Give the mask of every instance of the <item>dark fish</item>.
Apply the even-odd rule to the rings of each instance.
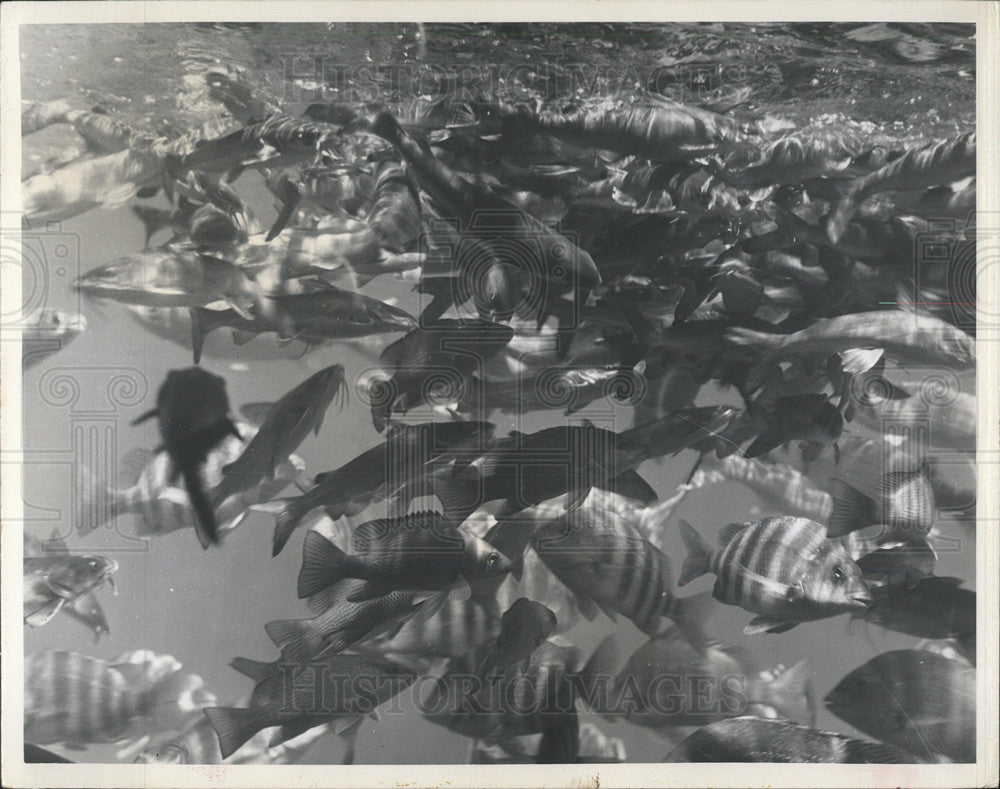
[[[550,636],[555,632],[557,624],[556,615],[546,605],[523,597],[514,601],[502,615],[500,632],[494,644],[477,668],[477,673],[484,677],[492,672],[503,673],[507,668],[524,660]]]
[[[923,465],[914,472],[891,472],[882,476],[876,499],[865,495],[841,479],[832,479],[833,508],[828,527],[828,534],[832,537],[842,536],[856,530],[876,524],[884,524],[881,540],[886,541],[901,541],[924,538],[937,522],[937,511],[933,488],[930,481],[927,466]]]
[[[670,593],[673,582],[669,559],[613,508],[605,504],[609,495],[596,492],[578,509],[564,514],[538,528],[534,533],[533,544],[535,551],[552,572],[575,593],[584,611],[594,616],[598,607],[614,619],[617,612],[625,616],[644,632],[653,633],[660,628],[661,618],[668,617],[682,626],[695,639],[701,639],[701,626],[711,602],[706,594],[680,599]]]
[[[211,98],[223,104],[232,116],[242,123],[249,123],[253,119],[261,119],[279,112],[279,108],[267,99],[259,95],[249,87],[243,74],[212,71],[204,76]]]
[[[845,676],[825,698],[826,706],[832,713],[869,735],[907,751],[924,760],[941,762],[942,758],[962,763],[974,763],[976,756],[976,695],[975,668],[925,650],[908,649],[887,652],[877,656]]]
[[[692,734],[666,756],[664,762],[733,762],[883,764],[910,763],[917,761],[914,757],[889,745],[864,741],[839,734],[795,724],[789,721],[744,716],[712,723]]]
[[[872,588],[873,602],[868,609],[855,616],[880,625],[885,628],[923,639],[956,639],[971,663],[975,664],[976,610],[976,592],[961,588],[959,578],[931,576],[920,579],[914,584],[891,584]]]
[[[317,436],[329,406],[336,398],[339,411],[347,400],[347,389],[343,366],[338,364],[321,370],[287,393],[273,405],[260,427],[238,458],[222,468],[223,479],[209,494],[215,507],[234,494],[254,487],[265,479],[273,480],[277,468],[287,460],[311,431]]]
[[[196,532],[203,548],[219,541],[214,509],[204,490],[201,471],[209,454],[230,434],[242,440],[229,415],[229,405],[224,379],[196,367],[170,371],[157,396],[157,407],[136,419],[132,424],[138,424],[154,416],[158,417],[160,434],[162,441],[160,449],[166,452],[172,464],[172,480],[181,475],[197,517]]]
[[[270,664],[255,664],[251,661],[242,661],[240,670],[249,673],[257,683],[250,708],[209,707],[203,710],[218,734],[221,756],[226,759],[262,729],[273,726],[281,727],[269,742],[272,747],[288,741],[314,727],[333,721],[341,731],[401,692],[417,678],[413,671],[381,658],[353,655],[332,655],[302,665],[286,664],[283,670],[270,674]]]
[[[799,394],[785,397],[778,397],[772,402],[760,407],[752,406],[751,411],[755,424],[763,431],[745,450],[746,457],[756,458],[783,444],[793,440],[801,440],[814,447],[821,447],[832,443],[837,454],[839,449],[836,443],[843,430],[844,419],[837,407],[830,402],[825,394]]]
[[[24,556],[24,623],[32,627],[39,627],[49,622],[58,612],[75,603],[106,582],[114,586],[112,577],[119,567],[116,560],[100,556],[71,556],[64,543],[59,540],[51,542],[36,556]]]
[[[358,578],[369,582],[366,589],[355,594],[352,601],[375,597],[397,590],[447,590],[462,576],[469,583],[510,572],[510,561],[482,539],[461,531],[436,512],[421,512],[394,519],[385,519],[366,522],[355,529],[353,539],[357,554],[347,554],[317,531],[310,531],[306,536],[303,552],[303,561],[298,581],[299,598],[306,598],[345,578]]]
[[[680,521],[681,534],[689,553],[682,570],[680,586],[710,571],[717,575],[713,593],[716,599],[760,615],[748,625],[745,632],[784,632],[799,623],[862,609],[873,599],[860,572],[842,543],[827,538],[826,528],[805,518],[776,517],[749,524],[729,524],[719,533],[720,549],[714,552],[697,531],[684,520]]]
[[[870,587],[880,583],[891,585],[903,583],[911,587],[918,583],[921,579],[933,575],[937,555],[932,545],[924,538],[916,538],[902,543],[894,543],[860,555],[855,560]]]
[[[514,335],[514,330],[508,326],[481,320],[440,320],[432,324],[421,326],[385,348],[380,357],[380,365],[391,374],[389,378],[373,383],[370,393],[372,421],[377,431],[382,432],[393,413],[403,413],[431,400],[450,402],[460,399],[467,379],[481,368],[486,361],[505,347]]]
[[[536,762],[540,764],[556,764],[575,763],[579,754],[580,742],[580,729],[579,716],[575,708],[571,708],[567,711],[553,715],[547,723],[541,738],[536,756]]]
[[[336,470],[316,476],[316,487],[299,497],[275,500],[252,508],[275,515],[276,521],[273,544],[273,555],[280,553],[294,529],[308,513],[324,505],[333,519],[356,515],[380,498],[389,499],[419,484],[432,470],[431,461],[442,460],[453,453],[469,452],[477,457],[492,436],[495,426],[484,422],[434,422],[415,425],[391,425],[385,442],[363,453]]]

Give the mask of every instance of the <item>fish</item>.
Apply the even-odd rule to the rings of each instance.
[[[962,763],[974,763],[976,747],[976,709],[975,668],[926,650],[904,649],[882,653],[848,674],[826,695],[825,704],[830,712],[866,734],[911,753],[920,759],[932,762],[946,760]]]
[[[554,764],[575,763],[578,757],[580,744],[579,740],[580,730],[579,715],[574,707],[565,712],[561,712],[551,716],[544,729],[539,743],[535,761],[540,764]]]
[[[62,99],[48,102],[32,102],[23,108],[21,116],[21,136],[26,136],[54,124],[68,122],[67,115],[73,111],[72,106]]]
[[[732,327],[725,337],[735,345],[753,349],[763,356],[748,378],[747,386],[750,391],[758,390],[780,362],[819,357],[823,359],[833,354],[864,348],[881,349],[886,355],[903,364],[918,365],[948,365],[952,368],[966,369],[975,362],[974,340],[961,329],[930,315],[909,313],[901,310],[883,310],[859,315],[845,315],[817,320],[809,327],[785,336],[764,333],[741,327]]]
[[[369,582],[366,589],[353,595],[352,602],[403,589],[448,590],[461,576],[469,583],[507,573],[511,568],[510,561],[482,539],[460,531],[436,512],[429,511],[407,515],[400,519],[381,519],[360,524],[354,531],[355,554],[347,554],[317,531],[310,531],[306,536],[303,552],[303,561],[298,581],[299,598],[307,598],[344,578],[358,578]]]
[[[536,113],[525,107],[509,107],[498,105],[490,110],[499,116],[503,134],[515,137],[530,134],[547,134],[573,144],[624,154],[633,154],[658,162],[690,158],[736,140],[740,134],[738,124],[732,119],[705,110],[677,105],[672,107],[640,106],[625,110],[603,110],[599,108],[581,108],[568,113],[546,109]]]
[[[389,373],[389,378],[374,380],[369,393],[373,426],[382,433],[393,413],[404,413],[431,399],[459,400],[466,380],[492,356],[502,350],[512,339],[514,332],[510,326],[481,320],[440,320],[432,324],[420,326],[384,349],[380,356],[380,366]]]
[[[541,299],[540,318],[546,315],[545,304],[560,293],[574,292],[582,303],[592,287],[601,284],[601,276],[591,256],[568,239],[507,201],[461,177],[425,150],[404,130],[390,113],[382,111],[366,122],[368,130],[392,144],[406,161],[421,187],[447,215],[459,221],[459,230],[466,242],[466,252],[459,254],[459,264],[474,281],[481,256],[495,276],[502,270],[497,264],[506,265],[533,275],[546,283]],[[488,310],[510,315],[510,300],[517,297],[510,289],[501,294],[478,293]]]
[[[273,555],[280,553],[293,531],[305,516],[323,505],[333,519],[356,515],[380,498],[388,499],[410,488],[416,488],[429,472],[433,461],[442,461],[453,453],[478,452],[493,435],[496,426],[486,422],[428,422],[414,425],[395,424],[389,427],[384,442],[359,455],[340,468],[315,476],[316,486],[301,496],[271,501],[251,508],[273,515],[276,520],[273,542]]]
[[[214,703],[215,699],[204,687],[201,678],[184,671],[176,660],[161,655],[158,662],[150,659],[151,653],[134,653],[122,655],[112,662],[69,651],[48,651],[26,656],[24,681],[25,703],[25,740],[40,745],[63,743],[70,747],[80,747],[87,744],[117,742],[146,731],[168,730],[183,725],[201,705]]]
[[[196,308],[191,310],[191,341],[195,363],[199,362],[205,340],[212,331],[224,327],[232,328],[234,337],[276,332],[280,342],[287,343],[298,340],[312,345],[332,340],[363,337],[384,333],[412,331],[417,328],[417,320],[403,310],[365,295],[344,290],[326,282],[317,281],[312,289],[301,293],[273,294],[263,298],[274,308],[266,312],[273,314],[248,318],[233,309],[223,310]]]
[[[365,219],[377,237],[381,248],[397,253],[407,252],[415,246],[421,233],[421,210],[418,189],[409,175],[395,162],[388,160],[380,164],[376,172],[374,199]]]
[[[162,156],[150,147],[142,146],[72,163],[52,173],[38,173],[22,183],[22,210],[30,223],[70,219],[97,207],[109,209],[119,207],[135,196],[160,188],[165,178]]]
[[[81,496],[81,514],[77,529],[82,534],[88,533],[119,516],[133,514],[138,516],[133,529],[138,537],[160,536],[181,529],[196,528],[197,517],[186,492],[174,482],[170,459],[167,455],[142,449],[136,449],[126,453],[122,460],[127,488],[114,488],[97,479],[93,470],[81,464],[77,486]],[[277,467],[272,481],[264,480],[254,487],[234,495],[219,504],[215,511],[220,535],[237,527],[250,506],[271,499],[299,477],[304,469],[304,462],[296,455],[292,455]],[[222,483],[222,467],[236,460],[244,450],[244,442],[230,435],[208,454],[202,473],[207,490],[212,490]],[[237,421],[236,427],[245,441],[252,441],[259,428],[247,422]]]
[[[101,153],[115,153],[125,150],[141,141],[140,136],[128,125],[110,116],[102,108],[96,107],[89,111],[72,111],[66,114],[66,120],[85,141],[91,150]],[[146,139],[147,144],[153,139]]]
[[[901,191],[935,186],[961,180],[976,173],[976,132],[969,132],[949,139],[933,142],[923,147],[912,149],[875,171],[855,181],[826,218],[826,231],[832,241],[836,242],[843,233],[845,227],[861,202],[872,195],[886,191]]]
[[[259,301],[258,289],[253,279],[242,269],[218,256],[203,254],[193,248],[164,246],[149,249],[123,257],[89,271],[78,279],[75,288],[88,297],[113,300],[127,304],[154,307],[197,307],[222,302],[247,319],[251,317],[254,304]]]
[[[844,419],[838,408],[828,400],[826,395],[810,393],[775,398],[772,402],[759,405],[756,400],[750,410],[755,424],[762,431],[745,450],[746,457],[755,458],[789,441],[800,440],[813,447],[832,444],[837,455],[839,451],[837,440],[843,431]]]
[[[281,111],[279,107],[253,89],[247,84],[246,75],[236,71],[211,71],[205,74],[205,82],[211,98],[222,103],[237,120],[245,124],[254,119],[261,119]]]
[[[975,665],[976,607],[976,592],[961,587],[961,579],[950,577],[928,576],[913,583],[892,583],[872,588],[873,602],[869,608],[855,616],[891,630],[923,639],[954,639],[970,661]]]
[[[417,677],[413,671],[387,660],[368,656],[337,654],[299,666],[289,666],[287,670],[274,674],[256,673],[253,661],[244,661],[240,669],[253,672],[256,684],[250,708],[206,707],[204,712],[218,736],[221,756],[227,759],[262,729],[273,726],[281,727],[269,742],[270,747],[278,746],[316,726],[334,721],[340,726],[371,713],[379,706],[409,687]]]
[[[809,132],[789,134],[770,143],[760,152],[759,160],[746,166],[732,169],[722,168],[718,174],[727,183],[747,190],[800,184],[811,179],[842,174],[860,153],[858,141],[849,135],[837,131],[809,130]]]
[[[116,560],[102,556],[90,555],[70,555],[64,542],[60,538],[48,542],[37,555],[23,557],[24,579],[23,615],[24,623],[31,627],[40,627],[48,623],[59,611],[64,610],[107,582],[114,587],[113,575],[118,571],[119,566]]]
[[[917,538],[898,543],[894,541],[883,547],[878,547],[874,550],[861,552],[855,557],[852,549],[852,556],[861,570],[870,588],[880,583],[891,585],[904,583],[911,587],[922,579],[933,575],[937,554],[930,542],[925,538]],[[851,542],[847,541],[848,548],[853,548]],[[881,544],[876,540],[876,546]]]
[[[827,522],[832,510],[832,500],[829,494],[814,484],[809,476],[786,464],[765,462],[735,454],[722,458],[717,458],[710,452],[702,456],[701,467],[710,472],[718,470],[724,478],[739,482],[754,492],[767,509],[794,517],[802,517],[822,523]]]
[[[276,469],[292,455],[311,430],[317,437],[328,407],[336,400],[338,410],[342,410],[347,399],[347,388],[343,365],[335,364],[321,370],[285,394],[273,405],[254,436],[248,440],[241,455],[231,463],[222,467],[223,480],[208,493],[215,508],[232,495],[256,487],[264,480],[274,481]]]
[[[831,479],[833,508],[827,528],[829,537],[840,537],[853,531],[877,524],[883,524],[882,541],[904,541],[926,537],[937,521],[937,511],[933,488],[930,481],[927,463],[913,471],[895,471],[884,474],[880,481],[876,498],[869,497],[841,479]]]
[[[664,762],[757,762],[865,764],[889,764],[912,763],[918,761],[905,752],[886,744],[870,742],[781,720],[773,720],[750,716],[742,716],[709,724],[686,738],[664,758]]]
[[[812,672],[806,660],[765,680],[749,670],[743,649],[708,641],[703,644],[692,644],[678,628],[673,626],[654,636],[633,653],[605,690],[596,689],[595,711],[611,721],[622,717],[632,723],[662,732],[670,732],[685,726],[703,726],[716,721],[746,715],[759,706],[776,710],[779,716],[812,723],[815,715],[811,682]],[[609,663],[598,668],[598,680],[606,670],[610,677],[612,668]]]
[[[643,632],[654,633],[660,628],[661,618],[667,617],[676,622],[697,641],[702,638],[702,625],[711,602],[707,595],[677,598],[670,591],[673,584],[669,558],[646,539],[628,520],[617,515],[612,505],[605,503],[609,497],[598,492],[573,513],[564,513],[535,530],[532,540],[534,550],[550,570],[574,592],[585,614],[589,611],[592,619],[599,607],[614,621],[617,613],[627,617]]]
[[[21,329],[22,358],[22,366],[25,371],[34,368],[42,361],[71,343],[86,330],[87,324],[85,316],[78,313],[46,309],[39,312],[35,320]]]
[[[542,603],[522,597],[514,601],[501,617],[501,628],[494,644],[477,668],[477,673],[484,677],[491,672],[503,673],[507,668],[524,660],[550,636],[555,632],[558,622],[554,612]]]
[[[869,402],[859,403],[853,426],[863,427],[880,435],[890,425],[899,432],[922,430],[931,449],[956,449],[965,452],[976,445],[976,426],[977,412],[975,395],[965,392],[956,392],[953,401],[941,404],[934,399],[924,403],[924,398],[912,397],[903,399],[871,398]]]
[[[197,517],[195,531],[203,548],[219,542],[218,527],[213,506],[205,491],[201,471],[209,455],[227,435],[244,440],[230,417],[225,380],[200,368],[196,367],[170,371],[158,392],[156,408],[133,420],[133,426],[155,416],[158,418],[162,447],[171,461],[171,482],[181,475],[192,507]]]
[[[761,632],[781,633],[800,623],[864,609],[873,600],[860,571],[840,542],[827,538],[826,527],[807,519],[782,516],[747,524],[728,524],[720,534],[720,548],[715,552],[686,520],[679,521],[681,534],[688,552],[680,578],[681,586],[708,572],[717,574],[713,595],[720,602],[738,606],[758,615],[744,630],[749,634]]]

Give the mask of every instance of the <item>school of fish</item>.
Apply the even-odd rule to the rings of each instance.
[[[128,513],[140,538],[186,529],[224,561],[227,536],[255,511],[275,522],[264,551],[302,550],[301,570],[287,588],[310,606],[311,617],[259,623],[281,654],[266,661],[237,656],[230,665],[249,679],[245,698],[224,705],[173,658],[139,651],[108,662],[67,650],[28,656],[25,667],[25,754],[38,762],[64,759],[40,746],[116,743],[127,762],[289,764],[331,731],[345,741],[344,763],[354,761],[354,741],[398,694],[414,693],[417,715],[470,739],[472,763],[626,761],[623,741],[605,736],[586,714],[630,722],[663,735],[666,761],[965,762],[975,759],[976,592],[934,568],[952,514],[975,511],[974,325],[949,302],[949,261],[925,262],[914,277],[911,249],[940,217],[966,218],[975,207],[975,132],[919,144],[816,129],[789,130],[651,96],[631,107],[608,100],[522,105],[465,90],[409,108],[325,102],[295,113],[254,90],[239,72],[218,70],[205,81],[230,115],[178,138],[153,138],[98,108],[81,111],[62,101],[26,106],[21,134],[68,123],[82,139],[80,151],[25,173],[21,195],[28,224],[129,204],[144,226],[147,249],[95,264],[75,284],[87,304],[112,302],[146,330],[192,349],[192,366],[170,371],[135,423],[156,417],[159,441],[126,457],[130,483],[116,490],[78,468],[82,535]],[[842,613],[914,638],[914,647],[881,654],[847,674],[823,700],[830,712],[871,739],[817,729],[810,662],[760,669],[747,648],[714,639],[708,617],[717,605],[744,610],[747,636],[813,627]],[[364,383],[373,446],[351,457],[329,434],[352,389],[339,362],[292,382],[274,403],[230,404],[225,379],[200,367],[201,358],[291,358],[363,337],[377,373]],[[110,626],[95,595],[128,557],[83,556],[57,538],[25,545],[24,624],[41,628],[63,611],[100,637]],[[682,500],[730,481],[754,493],[739,523],[690,523],[673,515]],[[86,328],[86,317],[47,312],[25,331],[27,372]],[[362,291],[379,276],[422,295],[419,316]],[[246,170],[259,173],[274,198],[274,217],[256,217],[239,193]],[[610,635],[588,655],[567,636],[576,623],[603,617]],[[542,429],[499,431],[499,414],[541,411],[559,418]],[[657,463],[692,469],[673,499],[659,501]],[[322,430],[329,463],[307,475],[297,450]],[[597,424],[576,413],[601,398],[629,421]],[[622,629],[648,639],[631,657],[619,655]],[[916,380],[914,370],[952,370],[953,385]],[[664,547],[679,535],[688,554],[672,556]],[[706,574],[715,586],[690,592]]]

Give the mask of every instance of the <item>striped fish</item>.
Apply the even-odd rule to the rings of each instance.
[[[134,450],[125,456],[123,465],[133,476],[134,484],[124,489],[102,488],[91,471],[83,466],[78,487],[83,496],[79,532],[89,533],[115,517],[124,514],[138,514],[134,529],[139,537],[160,536],[180,529],[195,528],[196,518],[186,492],[171,480],[170,460],[165,453],[156,454],[143,450]],[[216,515],[220,534],[233,529],[249,506],[271,499],[293,481],[304,468],[304,463],[298,456],[292,455],[276,467],[274,479],[262,481],[250,489],[234,494],[217,506]],[[238,422],[237,427],[244,441],[228,436],[208,456],[202,473],[206,489],[215,488],[223,479],[222,468],[238,459],[259,429],[249,423]]]
[[[68,651],[49,651],[26,657],[25,662],[25,740],[38,744],[64,743],[73,746],[95,743],[116,742],[140,733],[142,729],[163,730],[181,726],[204,704],[214,703],[214,697],[205,690],[200,678],[182,670],[175,660],[143,653],[131,653],[111,662]]]
[[[859,425],[882,437],[887,426],[898,432],[906,431],[923,432],[931,448],[969,450],[976,446],[977,432],[976,396],[960,391],[953,401],[948,403],[928,402],[918,396],[898,400],[880,399],[876,402],[867,404],[857,402],[857,414],[852,426]]]
[[[134,130],[127,125],[115,119],[103,112],[91,111],[74,111],[67,114],[66,118],[73,126],[75,130],[87,143],[91,149],[105,153],[115,153],[126,149],[133,144]]]
[[[830,495],[814,485],[810,478],[788,465],[776,463],[767,463],[735,454],[719,459],[711,452],[703,456],[700,468],[709,472],[717,470],[727,479],[739,482],[755,493],[766,508],[789,516],[807,518],[819,522],[826,522],[831,513],[832,503]]]
[[[976,762],[976,668],[925,650],[908,649],[882,653],[848,674],[825,698],[826,706],[832,713],[867,734],[930,761],[950,760],[962,763]]]
[[[652,634],[659,629],[663,616],[672,619],[694,637],[700,637],[700,623],[706,616],[707,596],[678,599],[671,592],[673,581],[668,557],[653,545],[621,514],[603,504],[605,497],[598,495],[587,498],[584,506],[571,513],[564,513],[535,530],[533,548],[545,564],[576,596],[582,610],[593,618],[599,608],[614,620],[617,614],[625,616],[643,631]]]
[[[926,463],[914,471],[895,471],[882,475],[876,498],[869,497],[841,479],[832,478],[833,506],[828,525],[828,536],[838,537],[875,524],[884,524],[881,538],[884,542],[920,539],[925,538],[937,521],[937,507]]]
[[[745,633],[784,632],[799,623],[862,609],[873,600],[859,569],[841,543],[827,538],[825,527],[811,520],[786,516],[766,519],[751,524],[728,524],[720,534],[720,548],[715,552],[688,522],[680,520],[681,534],[689,553],[682,570],[680,586],[710,571],[717,576],[713,592],[715,599],[761,615],[750,621]]]

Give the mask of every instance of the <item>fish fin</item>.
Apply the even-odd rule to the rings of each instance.
[[[62,608],[66,601],[62,596],[50,601],[34,611],[24,618],[24,623],[32,627],[40,627],[48,623]]]
[[[634,469],[629,469],[615,476],[611,481],[611,486],[616,494],[639,501],[646,506],[650,506],[658,501],[657,494],[650,484]]]
[[[327,588],[309,597],[307,604],[311,612],[317,616],[327,610],[334,602],[335,590],[328,586]]]
[[[244,303],[234,297],[230,297],[226,296],[223,300],[228,306],[242,318],[249,321],[253,321],[254,317],[251,311],[247,309]]]
[[[580,508],[590,493],[591,486],[584,483],[581,485],[575,485],[571,490],[567,492],[565,507],[566,512],[572,512]]]
[[[268,744],[268,748],[275,748],[300,736],[311,729],[324,724],[320,721],[314,720],[306,720],[281,726],[271,737]]]
[[[450,478],[435,478],[433,482],[434,493],[442,504],[444,517],[459,525],[480,506],[480,485],[478,480],[473,480]],[[497,520],[502,520],[498,514]]]
[[[53,530],[52,534],[44,544],[44,552],[50,555],[61,556],[69,556],[69,550],[64,540],[59,536],[58,531]]]
[[[418,608],[413,617],[417,622],[425,622],[434,616],[444,605],[450,594],[450,590],[444,590],[436,593],[431,593],[420,603]]]
[[[317,531],[312,530],[307,533],[304,541],[302,564],[298,578],[298,599],[310,597],[340,580],[342,567],[346,554],[332,542]]]
[[[789,719],[815,726],[817,708],[815,690],[812,680],[813,674],[808,659],[804,659],[793,666],[783,671],[764,687],[764,697],[760,701],[773,707],[780,713]],[[803,712],[803,701],[806,707]]]
[[[131,425],[135,426],[151,418],[158,416],[158,409],[154,408],[144,413],[132,420]]]
[[[134,196],[143,199],[153,198],[159,191],[159,187],[154,185],[139,188]]]
[[[850,221],[857,209],[857,199],[859,192],[859,188],[856,183],[842,195],[831,211],[822,221],[827,235],[832,243],[837,244],[846,230]]]
[[[240,414],[249,422],[257,426],[262,425],[273,408],[275,404],[274,402],[251,402],[243,405],[239,408]]]
[[[275,526],[272,541],[272,556],[277,556],[282,550],[296,527],[299,523],[303,514],[297,513],[291,504],[298,499],[284,499],[278,499],[253,505],[249,509],[253,511],[264,512],[275,517]]]
[[[301,199],[301,192],[284,173],[277,183],[275,194],[281,202],[281,209],[272,227],[265,238],[266,243],[272,241],[287,225]]]
[[[701,535],[694,528],[691,524],[683,519],[679,519],[680,532],[686,548],[689,553],[683,564],[678,585],[683,586],[706,573],[710,572],[712,552],[710,547]]]
[[[756,458],[778,447],[782,442],[781,437],[769,429],[757,437],[743,453],[749,458]]]
[[[839,352],[841,369],[844,374],[851,375],[856,375],[868,372],[884,357],[884,349],[879,348],[873,349],[857,348]]]
[[[357,731],[358,727],[363,721],[363,716],[350,716],[338,718],[334,723],[334,731],[339,736],[344,736],[352,730]]]
[[[237,657],[232,660],[229,665],[235,670],[258,683],[263,681],[278,671],[277,665],[274,663],[263,662],[241,657]]]
[[[203,489],[200,475],[196,469],[190,469],[183,472],[184,483],[193,509],[196,516],[195,523],[196,533],[203,549],[207,549],[211,544],[218,544],[220,540],[214,511],[210,501]]]
[[[587,692],[584,697],[594,699],[599,699],[604,695],[598,692],[598,688],[609,685],[614,681],[620,661],[620,647],[618,635],[613,633],[602,640],[590,656],[580,671],[580,677]]]
[[[709,639],[702,625],[711,617],[715,604],[711,591],[705,591],[688,597],[676,598],[671,617],[691,645],[700,650],[707,646]],[[646,629],[647,633],[655,632],[654,628]]]
[[[257,716],[253,710],[242,708],[210,707],[204,709],[204,713],[217,734],[221,753],[223,759],[227,758],[253,737],[263,727],[257,724]]]
[[[265,624],[265,631],[273,644],[282,651],[282,660],[295,661],[300,657],[306,657],[302,654],[305,645],[311,641],[314,634],[314,626],[311,620],[275,620]]]
[[[787,597],[790,592],[796,592],[796,596],[800,596],[801,589],[800,585],[792,585],[783,583],[752,571],[744,565],[740,564],[735,566],[740,575],[750,579],[751,581],[771,590],[782,597]]]
[[[775,634],[785,632],[795,627],[799,623],[783,620],[770,618],[762,616],[758,616],[750,621],[743,631],[745,635],[754,635],[764,633],[773,633]]]
[[[252,341],[258,336],[257,333],[235,329],[232,329],[231,334],[233,342],[236,346],[242,346]]]
[[[840,537],[877,522],[877,505],[874,500],[857,490],[840,478],[834,477],[829,480],[832,499],[832,509],[827,528],[828,537]]]
[[[727,523],[720,531],[718,537],[718,542],[720,547],[724,547],[741,531],[745,528],[745,524],[735,523]]]

